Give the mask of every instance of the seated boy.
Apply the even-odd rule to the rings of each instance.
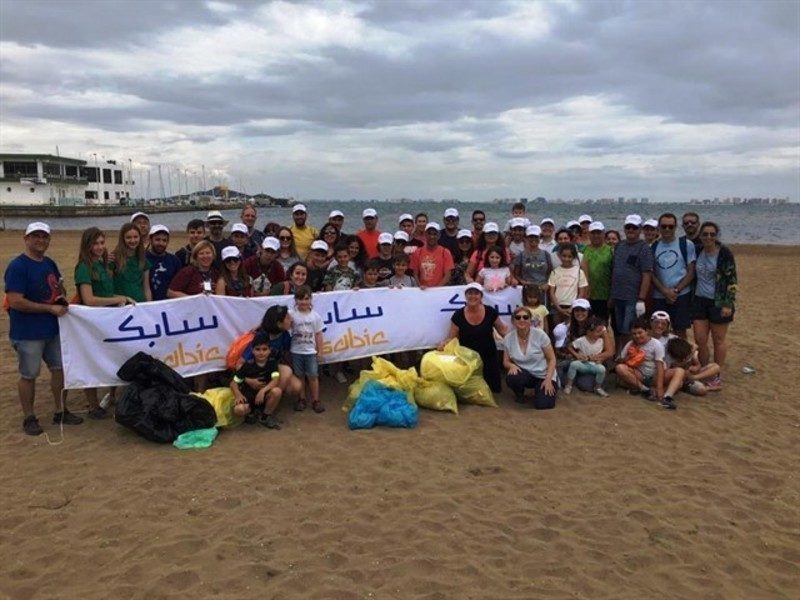
[[[649,320],[644,316],[636,319],[631,328],[631,340],[623,348],[617,360],[615,371],[622,383],[630,389],[631,393],[640,394],[649,400],[662,400],[663,396],[664,374],[664,348],[658,341],[651,338],[649,331]]]
[[[273,415],[280,401],[282,392],[278,384],[278,364],[276,359],[271,357],[271,352],[268,335],[264,333],[258,333],[252,341],[252,360],[245,362],[236,372],[230,386],[235,398],[234,414],[245,417],[245,421],[252,424],[257,421],[264,426],[271,429],[280,429],[279,423]]]

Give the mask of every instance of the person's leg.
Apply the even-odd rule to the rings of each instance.
[[[701,367],[695,372],[690,372],[687,376],[688,379],[694,381],[703,381],[720,374],[721,370],[720,366],[714,362],[709,362],[709,363]]]
[[[18,383],[18,393],[25,420],[34,417],[35,387],[36,379],[40,372],[45,340],[11,340],[11,344],[18,357],[18,368],[20,376]]]
[[[524,393],[526,385],[531,377],[530,374],[523,370],[521,370],[515,374],[506,374],[506,385],[511,389],[514,394],[516,402],[520,403],[524,402]]]
[[[84,396],[87,402],[88,408],[90,411],[94,409],[99,407],[97,388],[84,388]]]
[[[614,299],[614,309],[616,324],[616,344],[617,348],[622,348],[630,339],[630,329],[635,317],[635,302],[618,299]]]
[[[684,383],[686,373],[685,369],[678,367],[674,367],[665,370],[664,377],[666,388],[664,394],[665,397],[673,397],[682,387]]]
[[[490,389],[494,393],[499,393],[502,391],[501,378],[501,373],[500,364],[497,352],[493,347],[491,351],[487,352],[482,355],[483,365],[483,376]]]
[[[709,330],[709,324],[708,320],[695,319],[692,323],[694,340],[698,348],[698,357],[701,365],[706,365],[709,361],[709,350],[708,346]]]
[[[714,348],[714,362],[722,369],[725,363],[727,352],[727,345],[726,338],[728,327],[728,323],[711,323],[710,326],[711,337]]]
[[[533,397],[532,406],[538,410],[545,410],[554,408],[556,403],[557,393],[557,384],[553,381],[554,393],[551,395],[546,393],[542,386],[543,380],[531,376],[531,382],[533,389]]]
[[[604,365],[597,363],[590,363],[586,365],[587,371],[593,373],[595,376],[595,389],[600,388],[603,384],[607,373]]]
[[[306,379],[304,355],[292,354],[292,372],[298,379],[300,383],[299,396],[294,407],[296,411],[302,411],[306,409],[307,401]]]
[[[568,395],[571,394],[572,390],[573,383],[576,376],[583,363],[578,360],[574,360],[570,362],[567,372],[566,379],[563,389],[564,393]]]
[[[646,386],[643,385],[641,375],[638,370],[632,368],[624,364],[617,364],[615,368],[615,372],[619,378],[629,389],[637,391],[642,391]]]
[[[19,397],[23,412],[25,419],[34,415],[35,385],[35,379],[29,379],[21,377],[18,382],[18,389]]]

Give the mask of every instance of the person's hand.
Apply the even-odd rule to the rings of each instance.
[[[675,302],[678,297],[678,293],[676,289],[672,288],[665,291],[664,294],[666,301],[671,304]]]
[[[722,307],[721,310],[721,315],[723,318],[727,318],[731,316],[733,311],[731,307]]]
[[[440,343],[437,347],[437,350],[441,352],[442,351],[443,351],[445,346],[447,342],[447,340],[441,342]]]
[[[635,309],[635,313],[637,317],[640,317],[645,314],[646,311],[645,302],[641,300],[640,300],[636,302]]]
[[[568,308],[563,308],[559,306],[560,307],[557,307],[558,312],[565,316],[569,317],[570,315],[570,309]]]
[[[586,361],[590,360],[590,357],[587,355],[581,352],[580,351],[577,355],[578,360],[582,361]]]
[[[510,375],[514,375],[519,374],[521,370],[520,367],[513,363],[509,366],[508,370],[508,374]]]
[[[541,385],[541,389],[546,393],[544,394],[551,396],[555,395],[555,389],[552,380],[546,379],[548,380],[543,381]]]
[[[60,317],[65,315],[68,311],[68,306],[60,304],[54,304],[49,306],[49,312],[56,317]]]
[[[235,404],[239,405],[244,404],[246,403],[246,399],[241,395],[237,396],[235,396]]]

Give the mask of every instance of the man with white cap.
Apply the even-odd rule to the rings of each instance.
[[[231,228],[229,239],[232,245],[238,249],[243,260],[252,256],[258,253],[258,249],[250,237],[247,225],[243,223],[235,223]]]
[[[169,229],[165,225],[155,224],[149,230],[149,245],[146,252],[146,259],[151,265],[149,273],[152,300],[162,300],[167,298],[167,292],[172,279],[183,266],[177,256],[167,251],[170,237]]]
[[[599,221],[594,221],[589,224],[589,244],[584,249],[584,257],[581,265],[587,277],[589,284],[589,292],[588,296],[593,314],[606,322],[609,317],[609,301],[613,255],[613,249],[605,243],[605,228],[603,223]]]
[[[553,219],[545,216],[540,222],[541,234],[539,247],[544,250],[551,253],[553,252],[557,244],[554,238],[555,230],[555,223]]]
[[[307,225],[307,211],[305,205],[298,203],[293,206],[292,212],[292,216],[294,223],[290,228],[293,235],[296,250],[299,256],[304,260],[307,258],[311,244],[319,235],[318,230],[311,226]]]
[[[402,213],[398,219],[398,223],[400,230],[407,234],[408,240],[407,239],[406,253],[409,254],[413,253],[417,248],[423,246],[424,242],[414,237],[415,225],[414,217],[409,213]]]
[[[142,212],[135,212],[130,216],[130,221],[139,231],[142,238],[146,238],[148,236],[149,232],[151,226],[149,217],[146,213]]]
[[[616,246],[614,253],[610,293],[615,319],[616,333],[618,337],[618,347],[628,340],[631,326],[636,317],[645,314],[645,301],[649,293],[652,280],[653,258],[651,249],[640,237],[642,218],[638,215],[632,214],[625,217],[624,225],[625,239]]]
[[[589,235],[589,226],[593,221],[592,217],[587,214],[583,214],[577,219],[581,227],[581,232],[577,241],[585,245],[590,244]]]
[[[393,262],[394,237],[391,233],[384,232],[379,235],[378,242],[378,256],[374,259],[375,263],[378,267],[378,278],[377,283],[382,286],[393,274]]]
[[[207,214],[205,223],[208,233],[205,239],[213,245],[215,250],[215,261],[214,263],[218,270],[222,268],[221,253],[223,248],[233,243],[230,240],[224,237],[223,230],[228,221],[224,219],[220,211],[216,210],[210,210]]]
[[[448,249],[438,244],[440,228],[436,222],[429,222],[426,226],[425,234],[426,240],[425,246],[421,247],[411,256],[410,267],[419,284],[420,288],[445,286],[449,284],[454,266],[454,262],[452,254]]]
[[[329,246],[324,240],[315,240],[311,245],[308,259],[306,263],[308,270],[306,281],[306,285],[310,287],[312,292],[317,292],[322,290],[324,277],[328,269],[328,258]]]
[[[459,213],[457,209],[451,207],[444,210],[444,228],[440,233],[438,244],[450,250],[451,254],[456,254],[458,245],[457,240],[457,235],[459,228]]]
[[[344,214],[341,210],[335,209],[330,212],[328,218],[328,222],[336,227],[340,234],[343,235],[343,226],[345,218]]]
[[[250,257],[245,260],[243,265],[246,273],[250,276],[253,296],[262,296],[269,295],[271,286],[286,279],[286,275],[283,267],[277,259],[280,243],[278,238],[267,236],[262,243],[262,249],[259,255]]]
[[[508,221],[509,231],[509,235],[506,241],[506,246],[512,258],[518,256],[525,248],[525,244],[526,230],[530,222],[526,219],[521,217],[514,217]]]
[[[373,208],[367,208],[362,211],[362,220],[364,225],[364,229],[357,231],[356,236],[361,240],[365,247],[368,258],[375,258],[378,254],[378,238],[381,233],[377,228],[378,220],[377,211]]]
[[[79,424],[84,420],[69,412],[61,403],[63,379],[58,319],[69,311],[61,274],[55,262],[46,255],[50,242],[50,228],[46,223],[34,222],[27,226],[24,236],[25,251],[8,263],[4,276],[5,288],[10,323],[9,336],[12,347],[17,354],[20,378],[18,382],[18,393],[24,416],[23,431],[30,435],[38,435],[43,432],[34,413],[35,383],[43,360],[51,373],[50,387],[55,404],[54,423]]]

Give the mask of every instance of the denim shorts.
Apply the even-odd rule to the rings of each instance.
[[[318,377],[318,365],[317,356],[314,354],[298,354],[292,353],[292,369],[294,374],[299,377],[307,376],[310,377]]]
[[[619,334],[629,334],[632,325],[636,317],[636,306],[637,300],[631,300],[613,299],[613,308],[616,325],[615,333]]]
[[[50,371],[62,369],[62,361],[60,345],[60,335],[49,338],[36,340],[10,340],[12,347],[18,355],[19,373],[22,378],[33,380],[37,378],[40,372],[42,359],[46,363]]]

